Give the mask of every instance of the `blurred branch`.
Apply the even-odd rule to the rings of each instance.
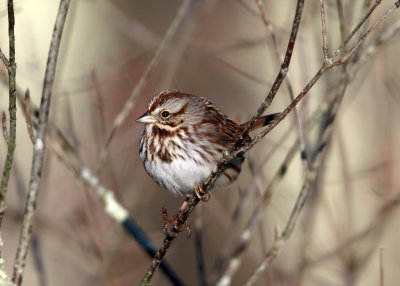
[[[41,178],[45,151],[45,139],[47,130],[48,118],[53,87],[57,63],[59,48],[63,30],[70,2],[70,0],[61,0],[51,41],[44,80],[37,132],[37,136],[35,140],[33,154],[31,175],[28,193],[18,247],[14,264],[13,281],[16,285],[21,285],[25,267],[27,253],[30,245],[33,221]]]
[[[240,265],[240,260],[242,255],[248,247],[251,236],[252,227],[257,219],[258,212],[254,211],[249,221],[241,235],[241,240],[239,244],[235,249],[230,259],[226,270],[224,274],[216,284],[218,286],[227,286],[231,284],[233,276],[236,271]]]
[[[335,56],[339,55],[347,44],[355,34],[361,27],[370,16],[372,13],[381,2],[381,0],[376,0],[376,2],[374,4],[368,11],[364,16],[362,19],[356,26],[348,36],[344,39],[342,43],[336,51],[335,54]]]
[[[361,240],[369,238],[369,236],[383,233],[381,231],[390,217],[399,206],[400,204],[400,195],[396,195],[388,200],[382,204],[378,212],[372,221],[362,230],[356,233],[347,239],[332,250],[325,253],[314,259],[305,262],[302,266],[303,270],[304,269],[320,264],[327,260],[332,258],[343,252],[345,252],[353,245],[360,242]]]
[[[4,111],[3,110],[2,117],[2,127],[3,137],[6,143],[8,143],[9,138],[8,137],[7,124],[6,119],[6,115]]]
[[[30,92],[28,88],[25,93],[25,103],[24,112],[26,120],[28,133],[30,137],[32,143],[36,142],[35,141],[35,137],[33,129],[31,115],[29,110],[30,108]]]
[[[153,58],[150,63],[146,70],[142,76],[139,82],[134,89],[130,97],[125,104],[123,108],[114,120],[112,125],[107,135],[104,143],[101,149],[100,154],[100,158],[96,168],[96,173],[100,173],[107,158],[108,150],[109,146],[114,135],[117,130],[123,123],[127,117],[134,106],[136,98],[141,92],[147,83],[151,75],[155,68],[158,64],[162,56],[167,48],[171,43],[172,39],[176,33],[181,23],[188,11],[192,0],[183,0],[181,5],[174,19],[168,29]]]
[[[320,0],[321,19],[322,27],[322,33],[323,43],[322,48],[324,57],[324,61],[327,61],[329,57],[328,52],[328,43],[327,32],[326,23],[325,12],[324,1],[322,0]]]
[[[2,177],[0,189],[0,227],[1,225],[6,207],[6,203],[5,199],[8,187],[9,178],[10,178],[11,171],[16,143],[16,74],[15,51],[15,36],[14,29],[15,21],[13,0],[7,0],[8,22],[9,53],[9,58],[7,61],[6,57],[0,49],[0,57],[7,68],[8,74],[9,100],[9,115],[10,129],[7,142],[7,148],[8,146]],[[1,256],[1,247],[0,249],[0,258]]]
[[[380,248],[379,254],[380,270],[380,286],[384,286],[384,254],[385,248]]]
[[[267,108],[271,103],[283,80],[287,73],[294,47],[295,42],[301,19],[301,15],[303,10],[304,0],[298,0],[290,37],[284,60],[277,77],[267,97],[263,101],[252,119],[248,124],[239,137],[231,150],[224,152],[223,156],[217,165],[216,170],[212,172],[204,182],[204,183],[197,186],[207,193],[220,174],[221,174],[229,161],[238,155],[234,153],[241,145],[246,135],[254,124],[262,115]],[[176,223],[170,232],[167,233],[162,244],[142,280],[140,285],[148,285],[154,273],[177,235],[198,203],[199,203],[199,198],[195,195],[193,195],[189,202],[187,207],[182,212],[178,214],[178,218]]]
[[[197,264],[199,279],[199,285],[202,286],[207,286],[207,283],[205,271],[205,266],[203,253],[203,249],[202,228],[202,219],[199,213],[196,218],[195,226],[194,231],[194,239]]]

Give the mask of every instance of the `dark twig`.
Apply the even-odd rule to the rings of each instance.
[[[7,127],[6,116],[5,112],[3,110],[2,117],[2,130],[4,139],[8,145],[8,139],[9,141]]]
[[[259,9],[263,20],[265,24],[269,30],[274,44],[276,55],[280,62],[283,61],[283,56],[276,37],[273,27],[268,19],[267,15],[261,0],[256,0]],[[306,170],[308,167],[308,158],[307,151],[305,143],[304,134],[299,114],[296,107],[294,110],[296,125],[299,137],[300,145],[300,152],[304,167]],[[288,88],[291,102],[294,100],[294,94],[289,75],[286,75],[285,82]]]
[[[123,123],[127,117],[134,106],[135,101],[137,97],[141,92],[147,83],[150,77],[165,51],[170,44],[172,39],[176,33],[190,6],[190,0],[183,0],[183,1],[174,19],[168,29],[153,58],[150,63],[146,70],[142,76],[139,82],[134,89],[130,97],[125,104],[121,111],[114,120],[113,124],[108,133],[105,140],[100,153],[100,158],[96,168],[96,173],[100,172],[107,158],[108,148],[114,135],[117,130]]]
[[[7,152],[1,183],[0,192],[0,227],[3,219],[6,204],[5,199],[7,191],[9,179],[10,177],[16,143],[16,74],[15,51],[15,38],[14,27],[15,23],[14,10],[14,5],[13,0],[8,0],[7,5],[8,9],[8,26],[9,48],[9,60],[7,60],[5,56],[2,52],[0,53],[2,60],[6,66],[8,71],[9,99],[9,114],[10,130],[7,143],[8,147]]]
[[[32,228],[36,205],[37,198],[40,185],[45,149],[45,139],[47,130],[48,118],[53,87],[57,63],[59,48],[64,25],[70,2],[70,0],[61,0],[52,37],[44,80],[42,96],[39,117],[37,136],[35,140],[33,154],[31,175],[28,193],[28,197],[26,202],[23,222],[15,261],[12,281],[17,285],[21,285],[25,267],[27,253],[30,245]]]
[[[323,41],[322,50],[323,48],[324,61],[327,61],[329,57],[328,50],[328,45],[327,30],[326,23],[325,12],[324,1],[322,0],[320,0],[321,19],[322,27],[322,33]]]
[[[28,133],[30,137],[32,143],[34,143],[35,139],[32,123],[30,110],[30,92],[28,88],[25,93],[25,106],[24,110],[27,126]]]
[[[194,239],[197,265],[199,278],[199,285],[202,286],[207,286],[207,282],[206,277],[204,260],[203,251],[202,227],[202,219],[199,213],[196,219],[194,231]]]

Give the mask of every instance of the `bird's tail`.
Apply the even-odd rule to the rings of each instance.
[[[263,116],[257,120],[253,126],[250,131],[256,130],[257,129],[268,125],[281,115],[281,113],[276,113],[272,114]],[[242,130],[245,128],[248,123],[248,122],[241,124],[240,126]]]

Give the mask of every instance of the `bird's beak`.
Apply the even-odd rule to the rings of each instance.
[[[145,113],[136,120],[137,122],[147,124],[151,124],[156,122],[155,118],[150,114],[147,112]]]

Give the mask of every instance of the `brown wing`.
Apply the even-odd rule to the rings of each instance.
[[[238,134],[238,125],[232,120],[226,116],[207,99],[202,97],[200,97],[204,104],[207,110],[207,116],[202,122],[203,125],[209,123],[216,127],[216,129],[214,129],[219,137],[217,141],[221,142],[229,146],[231,144],[235,141]]]

